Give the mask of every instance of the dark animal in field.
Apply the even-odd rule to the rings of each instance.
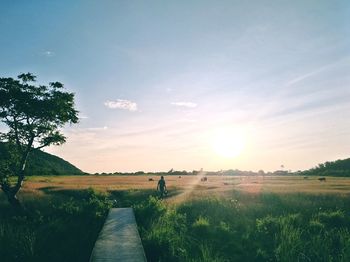
[[[317,179],[321,182],[326,182],[326,178],[325,177],[321,177]]]
[[[177,177],[180,178],[181,178],[181,176]]]
[[[229,183],[225,182],[224,181],[224,185],[229,185]]]
[[[308,177],[306,176],[304,176],[304,179],[308,179]]]
[[[149,178],[148,181],[154,181],[154,179],[153,178]]]
[[[203,182],[207,181],[207,177],[202,177],[201,180]]]

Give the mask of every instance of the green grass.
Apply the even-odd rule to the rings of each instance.
[[[233,192],[231,199],[216,198],[192,199],[176,206],[168,206],[153,197],[143,203],[135,206],[139,226],[148,261],[349,261],[350,249],[350,236],[349,199],[341,196],[321,196],[296,194],[280,195],[272,194],[252,195]],[[148,211],[152,214],[147,217],[151,219],[143,220]]]
[[[19,213],[12,210],[4,200],[0,205],[0,255],[1,261],[88,261],[93,246],[96,238],[103,224],[106,214],[111,204],[106,195],[90,190],[77,191],[73,194],[63,194],[41,197],[37,196],[33,197],[27,197],[24,203],[25,210]]]
[[[48,188],[40,194],[29,193],[22,195],[25,211],[18,213],[12,210],[0,194],[0,261],[88,261],[95,241],[104,221],[107,211],[113,204],[115,198],[119,207],[133,206],[148,261],[209,261],[350,261],[350,198],[342,195],[275,194],[269,193],[251,194],[234,191],[224,197],[194,197],[176,205],[159,200],[153,195],[153,190],[128,190],[103,193],[91,189],[85,190],[52,190]]]

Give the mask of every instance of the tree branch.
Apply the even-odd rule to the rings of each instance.
[[[35,150],[40,150],[40,149],[50,145],[50,143],[46,143],[38,147],[32,149]]]
[[[15,115],[13,118],[14,120],[15,129],[14,127],[15,136],[16,144],[19,151],[23,150],[21,149],[21,145],[18,134],[18,123]]]

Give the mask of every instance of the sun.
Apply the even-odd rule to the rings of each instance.
[[[226,158],[233,158],[237,157],[241,154],[244,149],[245,145],[245,137],[243,133],[239,132],[236,130],[227,129],[223,129],[215,132],[214,133],[211,141],[212,147],[215,153],[220,156]]]

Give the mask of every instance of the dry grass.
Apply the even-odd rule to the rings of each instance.
[[[179,197],[190,194],[193,195],[223,195],[234,190],[257,194],[265,192],[278,193],[294,193],[329,194],[339,194],[346,195],[350,193],[350,178],[338,177],[327,177],[326,183],[318,181],[318,177],[309,177],[307,180],[302,177],[292,176],[242,176],[238,177],[226,176],[208,176],[208,181],[204,182],[200,181],[200,176],[183,176],[180,178],[176,176],[166,176],[165,178],[169,191],[176,191],[180,193]],[[81,189],[92,188],[103,191],[156,189],[157,183],[159,177],[153,176],[154,181],[149,181],[150,176],[92,176],[53,176],[47,177],[37,176],[28,178],[24,185],[23,192],[40,194],[40,192],[68,189]]]

